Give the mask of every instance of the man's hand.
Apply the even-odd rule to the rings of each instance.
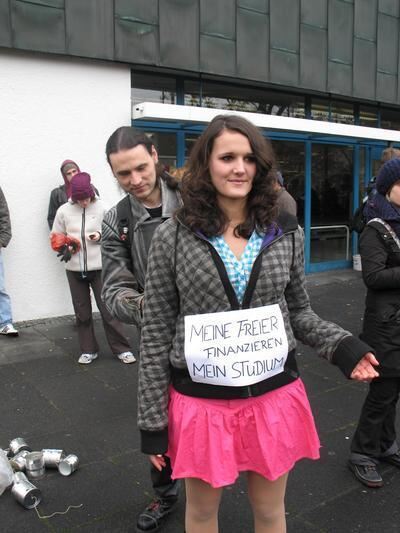
[[[166,462],[164,457],[160,454],[156,455],[149,455],[150,462],[151,462],[156,469],[160,471],[166,466]]]
[[[374,367],[379,365],[379,363],[375,357],[371,352],[367,352],[364,356],[358,363],[353,370],[349,378],[359,381],[366,381],[368,382],[375,378],[379,376],[379,374]]]

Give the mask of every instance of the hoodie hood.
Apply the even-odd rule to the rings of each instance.
[[[63,161],[60,167],[60,171],[62,175],[64,182],[66,190],[67,196],[69,199],[71,196],[71,185],[64,173],[71,167],[74,166],[77,168],[78,172],[80,172],[80,169],[76,162],[72,160],[66,159],[68,160]]]

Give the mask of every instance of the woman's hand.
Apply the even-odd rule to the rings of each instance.
[[[367,352],[364,356],[358,363],[353,370],[349,378],[359,381],[370,381],[375,378],[379,376],[379,374],[374,367],[379,365],[379,363],[375,357],[371,352]]]
[[[156,455],[149,455],[150,462],[151,462],[156,469],[160,471],[166,466],[166,462],[164,457],[160,454]]]

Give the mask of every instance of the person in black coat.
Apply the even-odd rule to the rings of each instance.
[[[57,187],[51,191],[49,203],[47,219],[50,231],[51,231],[58,208],[67,202],[71,195],[71,187],[70,183],[73,176],[80,172],[79,166],[73,161],[66,159],[61,165],[60,169],[64,182],[64,184]]]
[[[68,159],[61,164],[60,170],[64,181],[64,184],[55,188],[51,191],[49,203],[47,220],[50,231],[51,231],[58,208],[66,203],[71,196],[71,181],[74,176],[80,172],[80,169],[76,162]],[[98,190],[93,186],[97,196],[100,196]]]
[[[369,391],[362,409],[358,425],[351,444],[349,467],[360,482],[369,487],[380,487],[384,482],[376,466],[382,461],[400,468],[400,453],[395,431],[396,408],[400,391],[400,158],[388,160],[381,168],[376,179],[377,192],[367,206],[367,224],[361,235],[359,244],[364,282],[367,288],[366,304],[361,339],[374,348],[379,364],[379,377],[370,382]]]

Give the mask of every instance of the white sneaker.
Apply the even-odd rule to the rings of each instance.
[[[19,335],[18,331],[14,328],[13,324],[9,323],[10,324],[7,324],[0,329],[0,334],[4,335],[11,336],[15,337]]]
[[[117,355],[118,359],[127,364],[136,362],[136,359],[132,352],[128,351],[126,352],[124,352]]]
[[[98,357],[98,353],[82,353],[78,360],[78,363],[83,364],[88,364],[90,363]]]

